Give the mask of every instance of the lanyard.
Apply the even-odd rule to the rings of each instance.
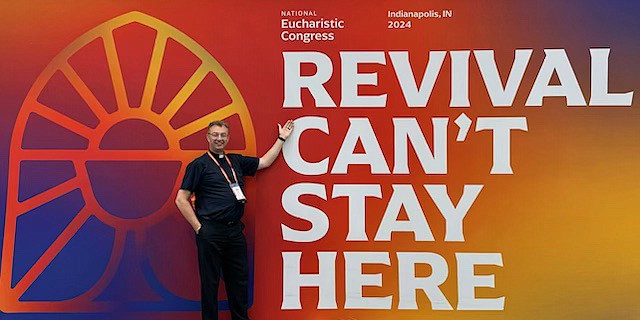
[[[207,153],[212,160],[217,164],[225,178],[231,186],[232,183],[224,169],[223,169],[215,157],[212,156],[210,151],[207,151]],[[230,168],[232,172],[235,183],[238,183],[238,181],[235,170],[234,170],[230,161],[226,155],[224,153],[224,157],[229,165]]]

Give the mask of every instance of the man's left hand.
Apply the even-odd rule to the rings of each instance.
[[[282,127],[279,123],[278,125],[279,137],[282,137],[283,139],[287,139],[291,133],[294,127],[294,123],[293,120],[289,119]]]

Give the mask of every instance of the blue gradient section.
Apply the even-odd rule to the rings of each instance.
[[[39,115],[32,113],[27,121],[24,132],[21,148],[26,149],[87,149],[88,145],[88,140],[84,137],[61,126]]]
[[[114,276],[110,281],[109,285],[105,288],[95,300],[98,301],[106,301],[111,302],[115,310],[124,310],[122,311],[132,310],[130,304],[139,302],[158,301],[160,300],[146,282],[141,272],[140,265],[141,257],[144,253],[136,245],[135,232],[129,231],[126,236],[122,256]]]
[[[145,259],[142,263],[142,270],[147,282],[158,296],[162,297],[163,303],[157,303],[137,306],[141,309],[152,311],[168,311],[172,310],[177,311],[191,311],[200,310],[200,300],[190,300],[179,297],[173,294],[162,285],[155,274],[148,259]],[[219,301],[219,310],[228,310],[228,304],[226,300],[222,301]]]
[[[13,272],[12,277],[12,287],[17,283],[64,229],[85,204],[80,190],[76,189],[64,195],[32,210],[18,217],[16,223],[16,229]]]
[[[20,164],[20,181],[18,191],[18,201],[22,201],[53,187],[76,176],[73,162],[69,161],[22,161]]]
[[[114,229],[100,221],[95,216],[91,216],[70,240],[19,300],[24,301],[61,301],[75,297],[83,293],[93,286],[103,273],[111,254],[112,247],[114,240]]]

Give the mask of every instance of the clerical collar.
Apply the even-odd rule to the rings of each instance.
[[[209,153],[216,157],[220,159],[223,159],[224,157],[224,152],[220,154],[218,154],[209,150]]]

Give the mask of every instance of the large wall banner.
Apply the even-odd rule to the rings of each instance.
[[[640,3],[633,1],[408,1],[249,1],[185,0],[179,1],[40,0],[34,1],[1,1],[0,12],[0,318],[9,320],[92,319],[200,319],[200,287],[195,234],[174,202],[187,165],[207,150],[207,124],[221,118],[230,124],[228,152],[261,157],[278,139],[278,125],[294,119],[295,126],[274,164],[245,180],[246,207],[243,219],[249,258],[249,316],[258,320],[355,320],[640,319],[640,18]],[[218,299],[221,319],[230,319],[228,298],[222,286]]]

